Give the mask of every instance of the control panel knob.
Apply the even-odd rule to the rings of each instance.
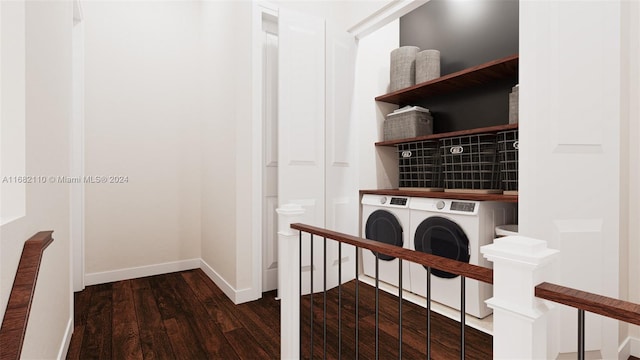
[[[436,204],[436,208],[439,210],[440,210],[444,209],[445,205],[445,202],[443,200],[439,200]]]
[[[380,198],[380,203],[382,204],[386,204],[387,200],[387,197],[384,196]]]

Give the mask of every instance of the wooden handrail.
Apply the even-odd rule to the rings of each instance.
[[[0,330],[0,360],[8,360],[19,359],[21,353],[31,305],[35,290],[36,283],[43,252],[53,241],[52,235],[53,231],[43,231],[37,233],[25,242],[4,316]]]
[[[567,287],[555,284],[545,282],[535,287],[535,296],[544,299],[608,317],[637,325],[640,325],[640,304],[633,303]]]
[[[367,249],[426,266],[480,281],[491,284],[493,284],[493,270],[491,269],[462,262],[434,255],[408,249],[380,242],[349,235],[325,229],[299,223],[291,224],[291,228],[293,229],[331,239],[344,243]]]

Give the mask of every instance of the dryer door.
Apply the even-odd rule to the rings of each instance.
[[[394,214],[384,210],[376,210],[367,219],[365,230],[365,237],[368,239],[377,241],[401,247],[403,246],[403,230],[401,225]],[[395,259],[395,257],[373,251],[371,252],[381,260],[389,261]]]
[[[434,216],[426,219],[417,227],[414,239],[415,250],[468,263],[470,258],[469,247],[469,240],[461,227],[456,223],[446,218]],[[432,269],[432,274],[442,278],[455,278],[457,275],[437,269]]]

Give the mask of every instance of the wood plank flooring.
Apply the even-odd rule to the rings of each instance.
[[[84,291],[75,294],[75,327],[67,359],[277,359],[280,353],[280,303],[274,299],[275,292],[264,293],[262,299],[235,306],[224,294],[200,269],[87,287]],[[339,352],[344,359],[355,359],[355,281],[327,292],[327,359],[337,358]],[[426,355],[426,310],[404,300],[402,308],[402,359],[424,359]],[[379,334],[379,353],[381,359],[398,358],[398,298],[380,291]],[[359,283],[359,332],[358,352],[361,359],[375,359],[375,292],[371,286]],[[459,323],[432,313],[431,359],[460,359],[460,330]],[[467,327],[466,359],[490,359],[492,355],[492,337]],[[321,293],[313,296],[314,339],[313,358],[322,358],[324,329],[323,315],[324,299]],[[310,358],[310,296],[305,296],[301,305],[304,358]],[[342,309],[341,325],[338,316],[338,301]],[[342,328],[342,341],[338,342],[338,326]],[[338,296],[340,289],[342,293],[341,301]]]
[[[402,347],[400,347],[398,329],[399,320],[398,315],[400,311],[397,297],[388,294],[379,290],[379,359],[396,359],[400,357],[408,359],[426,359],[427,338],[426,309],[404,300],[402,304]],[[339,342],[341,356],[346,359],[355,359],[355,280],[342,286],[342,325],[338,320],[338,287],[327,292],[327,358],[337,358]],[[431,312],[431,359],[460,359],[460,324],[441,315]],[[375,338],[375,288],[363,283],[359,283],[359,332],[358,353],[360,358],[369,359],[375,358],[376,343]],[[493,355],[492,350],[492,336],[466,326],[465,331],[466,342],[465,349],[465,359],[491,359]],[[324,299],[322,294],[314,294],[313,320],[314,357],[322,356],[323,352],[324,324],[323,317]],[[310,337],[311,330],[310,317],[311,312],[309,296],[305,296],[302,303],[303,357],[309,358],[311,346]],[[339,325],[342,329],[342,341],[339,341],[338,332]]]
[[[87,287],[84,291],[75,294],[75,327],[67,359],[279,359],[280,348],[279,329],[279,303],[275,299],[275,292],[265,293],[261,300],[235,306],[218,287],[200,270],[187,271]]]

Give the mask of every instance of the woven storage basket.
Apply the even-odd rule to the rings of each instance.
[[[440,77],[441,72],[440,65],[440,52],[437,50],[423,50],[416,55],[416,84],[432,80]]]
[[[517,192],[518,188],[518,130],[511,130],[509,131],[500,132],[497,134],[498,138],[499,157],[501,177],[502,189],[508,192]]]
[[[410,110],[399,113],[392,113],[388,115],[383,125],[383,136],[385,141],[408,138],[433,134],[433,119],[431,115],[428,111],[418,110]]]
[[[441,191],[443,187],[439,150],[439,142],[436,140],[429,140],[425,141],[421,141],[398,144],[397,148],[399,164],[399,188],[410,189],[421,189],[431,191]]]
[[[519,117],[519,86],[517,85],[512,88],[511,94],[510,92],[509,97],[509,124],[518,123]]]
[[[496,138],[496,134],[478,134],[447,138],[441,139],[441,154],[443,158],[443,172],[445,180],[445,188],[457,190],[483,190],[493,192],[501,192],[497,145]]]
[[[415,64],[416,56],[420,49],[415,46],[403,46],[393,50],[390,55],[390,90],[391,92],[415,85]]]

